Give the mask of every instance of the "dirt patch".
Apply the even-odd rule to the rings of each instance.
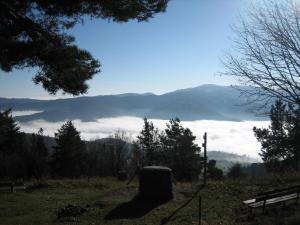
[[[81,215],[87,212],[87,209],[80,206],[70,205],[68,205],[63,208],[59,209],[56,213],[56,214],[58,218],[69,217],[76,217]]]

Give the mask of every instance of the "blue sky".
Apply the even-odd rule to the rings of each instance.
[[[217,72],[223,70],[219,59],[223,56],[224,51],[230,50],[232,43],[230,38],[234,36],[229,26],[237,21],[239,14],[243,14],[243,10],[249,6],[249,0],[174,0],[169,3],[166,13],[158,14],[148,22],[139,23],[135,21],[119,24],[102,20],[86,20],[84,25],[78,25],[69,32],[76,37],[76,42],[80,47],[89,50],[95,58],[99,59],[102,65],[102,72],[88,82],[90,88],[87,95],[113,94],[132,92],[140,93],[149,92],[159,94],[178,89],[196,86],[209,83],[227,85],[235,83],[227,77],[218,77]],[[16,70],[11,73],[0,72],[0,97],[58,98],[63,96],[60,94],[53,96],[49,95],[39,86],[33,84],[32,80],[35,70],[26,69],[21,71]],[[67,95],[63,97],[71,97]]]

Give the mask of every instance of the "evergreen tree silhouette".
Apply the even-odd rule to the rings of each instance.
[[[55,139],[58,146],[55,146],[55,150],[53,156],[53,160],[52,164],[53,168],[53,173],[55,176],[68,177],[77,177],[85,173],[85,143],[81,140],[80,133],[76,129],[71,121],[69,121],[62,125],[62,126],[55,135]]]
[[[196,138],[193,134],[189,128],[184,128],[181,124],[181,120],[177,118],[175,119],[171,119],[167,125],[167,129],[165,129],[165,135],[161,136],[161,139],[165,153],[167,155],[168,163],[173,170],[175,175],[175,178],[179,180],[192,180],[193,178],[197,178],[201,170],[200,157],[200,147],[196,144],[194,142]]]

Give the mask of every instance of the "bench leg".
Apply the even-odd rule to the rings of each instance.
[[[264,214],[265,213],[266,201],[265,199],[263,205],[262,210],[262,214]]]
[[[252,208],[248,206],[248,216],[247,214],[248,218],[248,219],[252,218],[253,214],[253,209]]]

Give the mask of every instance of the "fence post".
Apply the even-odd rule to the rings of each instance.
[[[201,207],[202,203],[202,198],[199,194],[199,225],[201,225],[202,215],[202,211],[201,213],[202,209],[202,205]]]
[[[266,202],[266,198],[263,203],[263,215],[265,211]]]
[[[203,137],[204,141],[204,143],[202,145],[204,149],[204,185],[206,185],[207,177],[207,133],[205,132]]]
[[[14,191],[14,183],[12,181],[10,185],[11,190],[12,194]]]

